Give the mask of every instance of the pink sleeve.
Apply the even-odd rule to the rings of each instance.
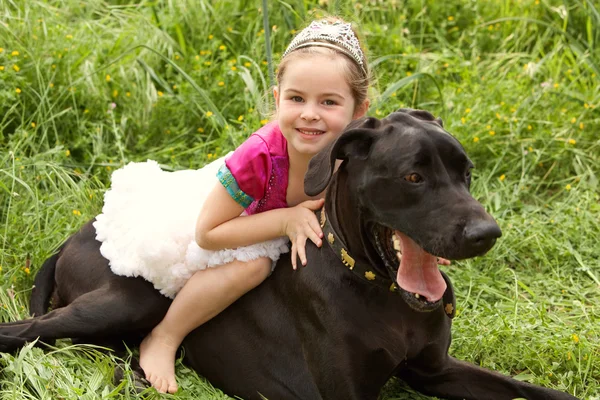
[[[263,138],[257,135],[252,135],[234,151],[232,155],[225,161],[225,165],[219,173],[219,179],[234,199],[246,209],[253,201],[264,198],[271,169],[271,159],[269,149]]]

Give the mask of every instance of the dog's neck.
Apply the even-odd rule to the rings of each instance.
[[[385,268],[376,250],[372,241],[372,234],[366,225],[358,200],[356,191],[348,189],[349,172],[344,168],[340,168],[335,174],[328,189],[326,196],[325,207],[329,216],[332,227],[345,244],[350,255],[358,261],[369,264],[381,273],[385,273]]]

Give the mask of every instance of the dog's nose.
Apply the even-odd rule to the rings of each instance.
[[[493,221],[481,220],[467,225],[464,230],[464,236],[467,246],[474,251],[481,254],[486,252],[493,247],[497,238],[501,237],[502,233],[498,225]]]

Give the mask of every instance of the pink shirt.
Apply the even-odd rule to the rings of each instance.
[[[248,215],[279,208],[287,207],[286,195],[288,182],[289,161],[287,151],[287,143],[278,126],[277,122],[271,122],[252,134],[248,139],[237,148],[220,169],[217,175],[220,181],[235,201],[244,207]]]

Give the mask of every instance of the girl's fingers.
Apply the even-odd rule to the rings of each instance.
[[[321,247],[322,243],[322,241],[319,234],[310,228],[306,230],[307,237],[318,247]]]
[[[295,270],[297,269],[296,265],[297,255],[296,245],[293,241],[292,243],[291,252],[291,259],[293,270]]]
[[[448,260],[444,258],[438,257],[438,264],[443,265],[451,265],[451,262]]]
[[[324,203],[324,199],[319,199],[315,200],[308,200],[302,203],[303,205],[304,206],[309,209],[315,211],[321,208],[323,208],[322,207]]]
[[[322,229],[316,217],[316,215],[314,218],[310,218],[308,221],[309,226],[311,230],[317,234],[319,238],[323,237]],[[316,246],[321,246],[318,244],[316,242],[314,243],[318,245]]]
[[[305,266],[307,262],[306,258],[305,243],[307,238],[303,235],[299,235],[297,247],[297,252],[303,266]]]

